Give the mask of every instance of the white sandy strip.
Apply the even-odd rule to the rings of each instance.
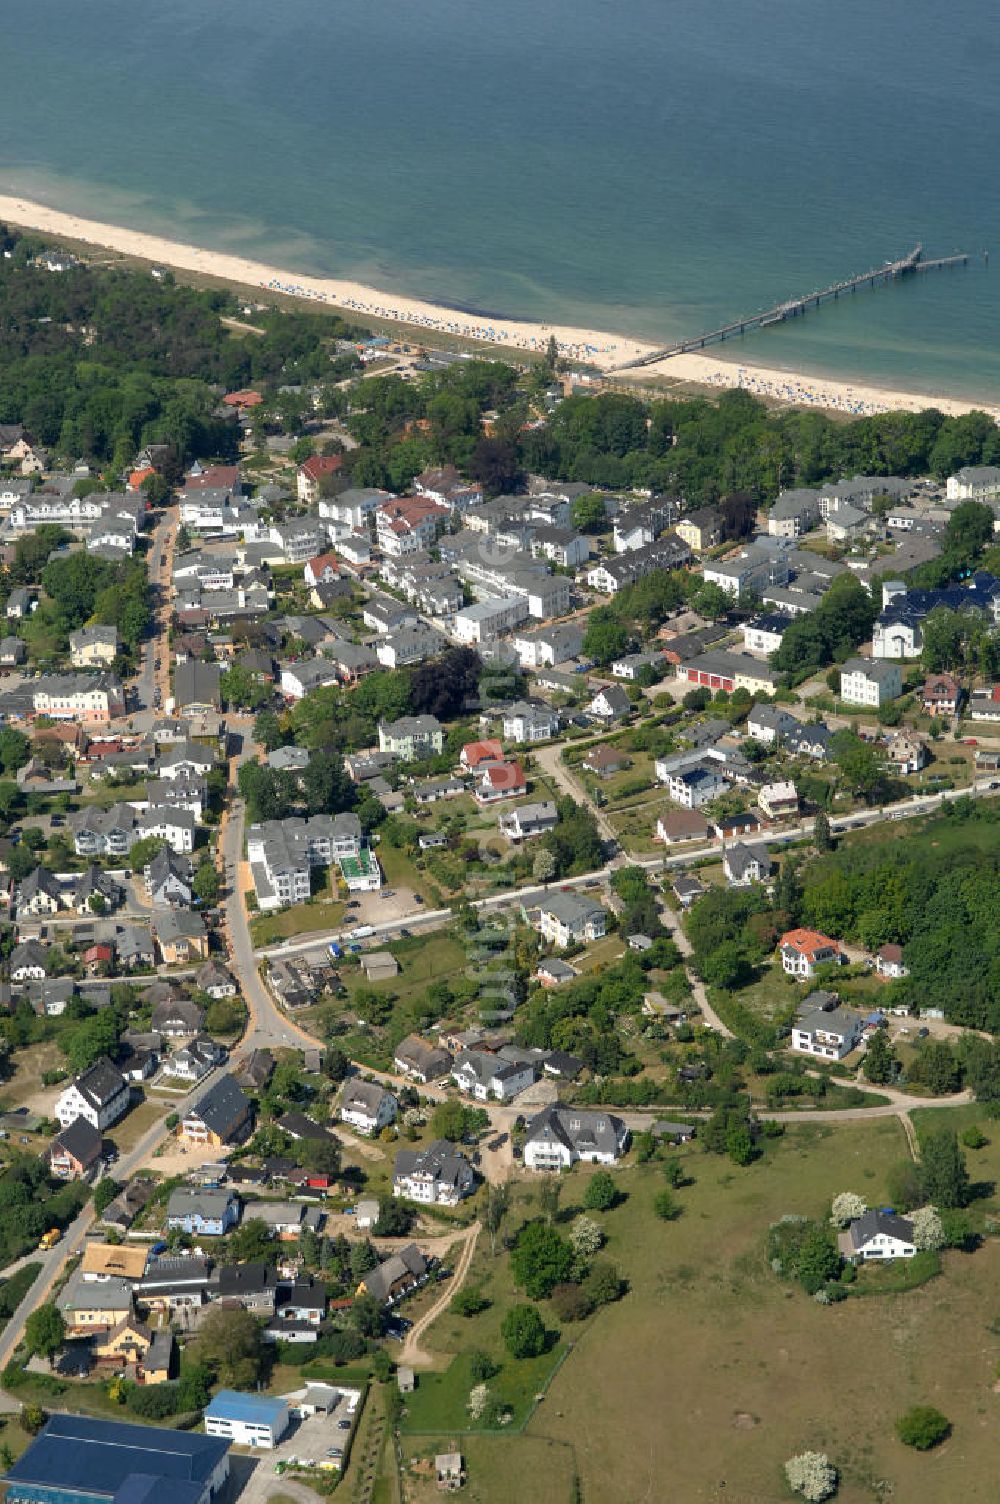
[[[244,258],[72,215],[14,196],[0,195],[0,221],[57,237],[72,239],[160,265],[209,275],[248,286],[311,300],[360,315],[398,322],[433,334],[450,335],[525,351],[544,352],[554,334],[561,355],[607,371],[651,352],[656,346],[626,336],[572,327],[472,314],[384,292],[352,281],[312,277]],[[625,376],[660,375],[718,388],[738,387],[786,403],[858,414],[936,407],[955,416],[984,404],[825,379],[690,353],[674,357]],[[1000,421],[1000,409],[986,408]]]

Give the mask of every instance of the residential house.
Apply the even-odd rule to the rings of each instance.
[[[206,959],[208,955],[208,939],[203,920],[199,914],[182,910],[166,910],[154,914],[150,924],[159,949],[161,959],[164,964],[183,964],[195,959]]]
[[[428,1270],[427,1261],[415,1244],[410,1244],[391,1255],[381,1264],[364,1275],[357,1288],[356,1295],[368,1294],[386,1306],[393,1303],[426,1280]]]
[[[344,1087],[339,1107],[339,1119],[359,1131],[373,1136],[395,1121],[397,1110],[396,1099],[392,1094],[376,1083],[361,1081],[349,1081]]]
[[[587,710],[590,715],[607,723],[619,722],[629,717],[633,709],[632,702],[624,689],[617,685],[610,685],[601,689],[587,705]]]
[[[738,842],[726,848],[723,854],[723,870],[730,886],[741,887],[765,881],[769,878],[774,868],[774,863],[766,846],[750,846]]]
[[[799,799],[794,783],[789,780],[784,780],[763,785],[758,792],[758,804],[765,815],[772,820],[778,820],[794,816],[798,813]]]
[[[23,881],[17,891],[16,906],[18,917],[50,915],[58,912],[63,905],[61,885],[51,870],[38,866]]]
[[[819,525],[820,515],[818,492],[807,488],[799,488],[782,492],[772,505],[768,513],[768,534],[773,537],[788,539],[796,539]]]
[[[323,484],[332,480],[340,471],[343,461],[342,454],[310,456],[298,469],[296,479],[297,496],[299,500],[309,506],[313,505],[319,500]]]
[[[627,754],[617,748],[605,744],[601,744],[590,749],[580,766],[599,777],[604,778],[628,766],[630,760]]]
[[[692,550],[698,553],[703,552],[719,543],[722,535],[722,515],[715,506],[704,506],[682,516],[675,524],[675,532]]]
[[[216,1272],[215,1281],[218,1300],[225,1305],[239,1305],[257,1317],[269,1317],[275,1315],[278,1289],[277,1274],[274,1268],[261,1262],[254,1261],[233,1265],[221,1265]],[[252,1220],[255,1214],[256,1203],[250,1202],[247,1208],[247,1220]]]
[[[483,763],[477,771],[474,795],[476,802],[482,805],[494,804],[502,800],[517,798],[526,792],[527,785],[524,770],[520,763],[512,761],[504,761],[493,763]]]
[[[870,1209],[852,1222],[838,1240],[839,1249],[848,1259],[858,1262],[912,1258],[916,1253],[913,1222],[908,1219],[883,1210]]]
[[[878,975],[885,978],[895,979],[908,976],[908,969],[904,963],[902,946],[898,944],[889,942],[882,945],[877,951],[875,961],[875,969]]]
[[[199,1036],[194,1038],[185,1046],[172,1052],[164,1063],[164,1075],[195,1085],[226,1059],[226,1050],[215,1041],[207,1037]]]
[[[896,772],[904,776],[915,773],[927,766],[931,758],[926,742],[920,737],[912,733],[903,731],[890,734],[887,743],[887,754],[891,765]]]
[[[483,763],[501,761],[504,756],[502,742],[496,738],[488,738],[468,743],[463,745],[460,757],[461,766],[467,770],[474,771]]]
[[[706,561],[703,567],[703,578],[706,583],[714,583],[736,600],[747,594],[760,595],[766,587],[786,585],[791,576],[791,569],[786,554],[777,547],[767,547],[758,542],[745,545],[727,559]]]
[[[199,1238],[222,1238],[239,1220],[239,1197],[232,1191],[194,1191],[180,1185],[170,1195],[167,1205],[167,1227],[176,1227]]]
[[[78,1268],[55,1298],[55,1303],[63,1317],[67,1337],[93,1336],[111,1329],[132,1316],[132,1282],[117,1278],[99,1281],[88,1281]]]
[[[579,1161],[607,1165],[615,1163],[625,1152],[630,1134],[623,1120],[610,1112],[585,1110],[556,1103],[544,1109],[529,1121],[525,1130],[523,1150],[523,1162],[526,1168],[534,1170],[562,1170]]]
[[[119,641],[117,628],[113,626],[91,625],[82,628],[70,634],[69,640],[71,663],[76,668],[87,668],[108,667],[113,663],[119,652]]]
[[[221,1076],[184,1114],[177,1128],[178,1136],[188,1142],[205,1145],[220,1146],[239,1143],[246,1137],[252,1125],[252,1105],[231,1075]]]
[[[84,1116],[78,1116],[58,1133],[49,1146],[47,1156],[50,1173],[54,1178],[67,1180],[83,1178],[95,1170],[100,1163],[102,1150],[102,1135]]]
[[[983,502],[1000,497],[1000,467],[987,465],[962,467],[946,480],[946,498],[952,502],[973,501]]]
[[[840,697],[845,704],[879,708],[899,696],[902,691],[902,677],[898,663],[852,658],[846,661],[841,670],[840,679]]]
[[[452,1066],[452,1056],[447,1050],[433,1046],[418,1036],[410,1034],[395,1047],[394,1064],[396,1070],[421,1084],[426,1084],[449,1074]]]
[[[501,714],[504,737],[520,745],[546,740],[558,735],[560,721],[559,712],[552,707],[534,702],[518,701],[504,708]]]
[[[554,828],[558,822],[557,808],[553,801],[541,801],[522,804],[498,815],[498,832],[514,844],[539,836]]]
[[[460,1090],[480,1101],[496,1100],[510,1101],[535,1081],[535,1072],[532,1065],[509,1062],[485,1051],[470,1050],[459,1053],[452,1070],[452,1078]]]
[[[561,985],[575,979],[579,973],[572,965],[556,957],[544,958],[539,962],[535,973],[535,977],[543,987],[551,987]]]
[[[271,1236],[281,1241],[296,1241],[300,1235],[305,1208],[301,1202],[278,1201],[274,1202],[254,1201],[247,1204],[246,1218],[263,1222]]]
[[[475,1175],[469,1160],[452,1144],[445,1140],[437,1140],[420,1150],[400,1150],[396,1156],[393,1173],[393,1195],[423,1203],[454,1206],[475,1190]]]
[[[582,650],[584,631],[579,619],[570,622],[557,623],[529,632],[516,632],[513,639],[513,647],[518,656],[521,667],[535,670],[556,665],[578,657]]]
[[[921,694],[924,711],[933,716],[943,717],[956,715],[962,699],[962,689],[956,678],[948,673],[930,674],[925,680]]]
[[[704,896],[708,890],[706,886],[696,875],[682,873],[672,880],[671,889],[675,897],[685,911],[689,909],[696,900]]]
[[[221,667],[217,662],[205,663],[198,660],[190,660],[174,665],[174,700],[177,713],[185,711],[191,714],[218,711],[221,707]]]
[[[539,929],[544,939],[562,948],[574,943],[599,939],[606,933],[606,912],[596,899],[576,893],[557,892],[544,895],[539,904]]]
[[[757,614],[743,625],[744,651],[766,657],[780,648],[785,632],[794,619],[791,615],[779,612]]]
[[[680,809],[666,812],[657,819],[654,835],[654,840],[662,842],[667,846],[694,840],[705,841],[710,839],[710,831],[706,819],[694,810]]]
[[[82,1117],[96,1130],[103,1132],[128,1111],[130,1100],[130,1089],[121,1074],[106,1057],[102,1057],[77,1077],[59,1094],[54,1107],[54,1114],[63,1129],[68,1128],[78,1117]]]
[[[193,882],[192,865],[188,857],[167,846],[160,849],[154,856],[144,872],[145,887],[154,908],[173,907],[189,908],[193,900]]]
[[[236,981],[227,968],[215,961],[210,960],[198,970],[194,979],[198,989],[214,999],[218,1000],[236,996],[238,991]]]
[[[747,721],[747,735],[764,746],[776,745],[788,735],[797,730],[800,724],[797,719],[779,706],[767,704],[755,704],[750,710]]]
[[[468,644],[482,644],[493,640],[510,631],[528,616],[527,602],[523,597],[514,595],[483,599],[459,610],[453,618],[453,633],[458,642]]]
[[[154,1006],[151,1017],[151,1027],[153,1031],[169,1039],[190,1037],[196,1035],[201,1029],[204,1022],[204,1009],[191,999],[173,997]]]
[[[683,767],[667,774],[666,779],[667,792],[675,803],[686,809],[698,809],[716,799],[729,786],[716,763],[704,759],[691,767]]]
[[[402,717],[393,723],[379,723],[379,751],[387,752],[404,761],[413,761],[440,754],[443,750],[444,728],[436,717],[428,715]]]
[[[832,1060],[841,1060],[857,1047],[861,1039],[863,1022],[862,1016],[844,1008],[836,1008],[830,1011],[818,1010],[795,1021],[792,1028],[791,1047],[794,1051]]]
[[[785,973],[799,979],[814,977],[817,967],[827,964],[841,964],[845,959],[838,942],[814,930],[798,928],[785,932],[778,945]]]

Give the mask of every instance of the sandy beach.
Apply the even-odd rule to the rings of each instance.
[[[527,353],[543,353],[554,335],[562,358],[591,365],[606,373],[653,351],[655,345],[603,331],[472,314],[420,300],[391,294],[348,280],[311,277],[240,257],[65,213],[20,197],[0,195],[0,222],[105,249],[161,266],[215,277],[246,286],[316,302],[356,315],[361,321],[367,316],[433,335],[457,337]],[[1000,421],[1000,409],[965,401],[840,381],[698,354],[682,354],[633,372],[623,371],[620,378],[638,381],[661,376],[714,388],[739,388],[782,403],[861,415],[897,410],[917,411],[932,406],[952,416],[981,407]]]

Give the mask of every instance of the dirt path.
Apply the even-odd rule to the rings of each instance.
[[[908,1112],[901,1111],[898,1116],[903,1127],[914,1162],[920,1162],[919,1145],[913,1124]]]
[[[464,1246],[453,1276],[442,1296],[412,1327],[401,1350],[397,1363],[411,1366],[430,1366],[433,1359],[420,1344],[422,1336],[436,1319],[449,1305],[467,1277],[482,1224],[477,1221],[464,1233]],[[460,1239],[456,1237],[449,1240],[453,1244]]]
[[[617,848],[619,839],[605,814],[600,811],[589,796],[581,780],[572,773],[560,757],[563,749],[561,742],[532,748],[532,754],[538,766],[549,775],[562,791],[591,811],[602,837]]]

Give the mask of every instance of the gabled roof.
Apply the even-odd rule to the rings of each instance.
[[[911,1221],[893,1214],[874,1209],[870,1209],[849,1225],[849,1235],[852,1247],[856,1250],[862,1247],[878,1234],[887,1235],[909,1244],[913,1243],[914,1228]]]
[[[107,1057],[101,1057],[86,1071],[74,1078],[73,1084],[88,1103],[96,1109],[106,1107],[126,1086],[124,1078]]]
[[[554,1104],[544,1109],[528,1122],[525,1131],[525,1144],[532,1142],[556,1141],[575,1153],[586,1152],[617,1153],[625,1132],[625,1125],[622,1119],[608,1112],[590,1111]]]
[[[61,1149],[82,1165],[86,1166],[100,1155],[102,1146],[101,1134],[89,1121],[81,1116],[77,1118],[54,1138],[49,1148],[49,1158],[53,1157]]]
[[[249,1110],[249,1101],[232,1076],[227,1073],[212,1085],[190,1110],[188,1115],[199,1119],[211,1131],[223,1137],[235,1122],[242,1119]]]

